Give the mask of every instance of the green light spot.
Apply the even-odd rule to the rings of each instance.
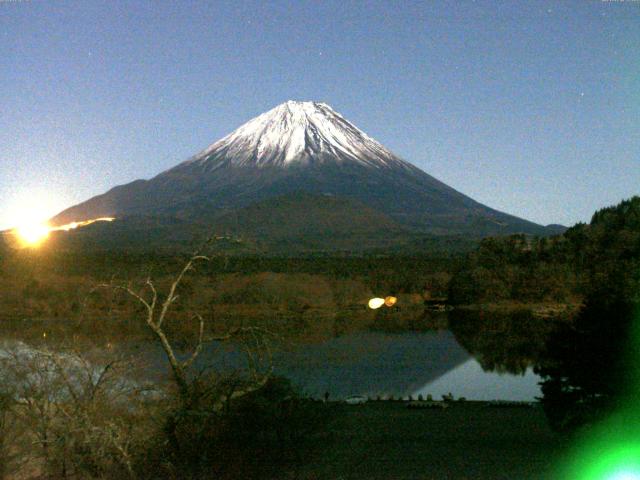
[[[623,471],[621,472],[617,472],[607,478],[607,480],[640,480],[640,474],[638,473],[631,472],[627,471]]]
[[[616,448],[613,444],[608,447],[612,450],[607,451],[606,442],[597,442],[589,449],[589,453],[583,457],[584,462],[575,462],[574,467],[573,474],[568,477],[577,480],[640,480],[640,445],[634,445]]]
[[[627,401],[623,407],[598,424],[585,429],[574,444],[564,468],[556,478],[571,480],[640,480],[640,362],[638,346],[640,342],[640,312],[636,312],[628,349],[629,361],[626,365],[631,365],[633,371],[629,372]]]

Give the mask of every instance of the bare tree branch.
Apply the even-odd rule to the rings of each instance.
[[[160,304],[158,290],[149,276],[146,280],[145,286],[151,294],[144,295],[144,291],[136,291],[129,285],[102,284],[95,288],[109,287],[115,290],[122,291],[142,305],[146,309],[145,322],[159,342],[169,363],[180,396],[183,402],[188,402],[189,392],[189,377],[188,372],[198,358],[207,342],[222,342],[240,338],[247,357],[252,386],[244,389],[234,391],[233,399],[262,387],[272,373],[272,356],[268,339],[272,334],[264,329],[252,327],[241,327],[232,329],[221,335],[205,335],[205,321],[202,315],[195,313],[192,318],[199,322],[197,342],[190,354],[185,360],[181,361],[163,327],[171,308],[179,298],[178,291],[186,275],[195,268],[196,263],[202,261],[210,261],[210,257],[195,252],[170,284],[168,294]],[[266,358],[270,367],[267,371],[261,368],[261,364]],[[216,238],[210,238],[207,244],[213,242]]]
[[[168,295],[164,302],[159,316],[157,322],[157,326],[161,327],[166,317],[169,308],[178,298],[175,293],[177,288],[180,284],[187,273],[194,268],[194,263],[201,260],[210,261],[209,257],[195,254],[197,255],[192,256],[183,269],[172,284]]]
[[[194,317],[199,319],[199,335],[197,344],[192,354],[182,365],[183,369],[188,369],[193,363],[201,351],[203,346],[204,328],[204,320],[202,316],[198,314],[195,314]]]

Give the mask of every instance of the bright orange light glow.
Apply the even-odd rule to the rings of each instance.
[[[22,247],[38,247],[48,238],[51,232],[58,231],[68,231],[89,225],[96,222],[110,222],[116,219],[113,217],[102,217],[100,218],[77,222],[73,222],[61,226],[53,227],[44,222],[35,220],[29,221],[28,219],[22,224],[12,230],[12,233],[17,237]]]
[[[22,247],[35,247],[41,244],[49,235],[50,228],[46,220],[46,212],[44,212],[40,204],[24,202],[26,203],[14,213],[16,226],[13,231]]]
[[[384,299],[384,303],[387,307],[391,307],[396,304],[397,300],[397,298],[392,296],[388,296]]]
[[[24,246],[34,247],[40,244],[49,236],[50,228],[49,226],[43,223],[27,223],[16,228],[15,232]]]
[[[113,217],[103,217],[95,219],[78,222],[72,222],[68,224],[56,227],[51,228],[51,231],[67,231],[71,230],[76,229],[80,227],[86,226],[96,222],[111,222],[116,219]]]

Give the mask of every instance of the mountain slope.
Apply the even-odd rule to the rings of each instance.
[[[251,205],[220,217],[213,222],[212,231],[221,234],[230,233],[236,237],[252,239],[260,249],[271,251],[285,249],[308,250],[342,251],[353,249],[356,244],[359,250],[373,249],[396,243],[398,239],[406,235],[407,231],[387,216],[358,202],[344,198],[324,195],[313,195],[303,192],[297,192],[289,195],[274,197]]]
[[[103,216],[168,215],[187,221],[215,220],[233,211],[270,198],[301,192],[317,195],[332,195],[361,203],[384,214],[395,222],[413,230],[431,234],[470,234],[479,236],[520,232],[545,235],[545,227],[489,208],[460,193],[395,155],[323,103],[301,102],[286,102],[250,121],[193,157],[147,181],[140,180],[118,187],[62,212],[51,220],[55,225]]]

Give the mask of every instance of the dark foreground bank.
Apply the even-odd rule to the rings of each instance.
[[[455,403],[444,409],[409,409],[406,402],[369,402],[363,405],[329,404],[331,421],[329,427],[318,440],[316,448],[299,474],[299,478],[364,479],[551,479],[553,467],[563,447],[563,440],[549,429],[543,411],[538,405],[528,408],[523,407],[491,406],[483,402]]]

